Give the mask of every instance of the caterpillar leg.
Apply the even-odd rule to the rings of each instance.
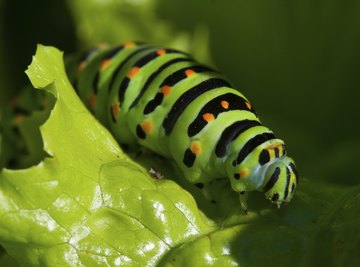
[[[195,183],[197,184],[193,184],[198,188],[199,188],[202,194],[205,198],[207,200],[212,203],[216,203],[217,202],[215,197],[211,189],[210,184],[199,183]]]
[[[245,215],[246,214],[248,213],[247,204],[248,193],[245,192],[245,191],[243,191],[239,193],[239,197],[241,208]]]
[[[151,176],[157,179],[161,179],[163,178],[163,174],[159,171],[158,171],[152,167],[150,167],[149,172]]]

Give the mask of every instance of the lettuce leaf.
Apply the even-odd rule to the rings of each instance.
[[[356,253],[360,246],[360,238],[358,234],[360,187],[340,187],[313,181],[302,178],[300,190],[289,205],[278,210],[271,206],[257,193],[250,195],[249,202],[250,213],[246,216],[241,213],[236,194],[222,187],[217,188],[223,199],[218,204],[202,203],[197,191],[189,192],[170,179],[156,179],[143,167],[124,154],[108,131],[88,112],[75,93],[66,76],[61,52],[54,48],[39,45],[31,64],[26,72],[34,87],[49,92],[55,96],[56,102],[46,123],[40,127],[45,152],[50,155],[37,165],[23,170],[3,169],[0,175],[0,244],[13,259],[25,266],[229,266],[261,266],[271,263],[278,266],[299,266],[320,264],[324,262],[341,266],[355,266],[359,261]],[[0,258],[0,265],[12,264],[11,259],[5,255]]]
[[[51,92],[57,99],[49,119],[41,128],[45,151],[51,156],[36,166],[23,170],[3,170],[0,177],[0,241],[9,254],[25,265],[80,265],[107,264],[116,265],[121,263],[132,266],[144,266],[156,261],[169,249],[198,235],[207,233],[213,229],[211,223],[199,212],[192,197],[172,181],[164,180],[155,180],[141,167],[125,156],[111,136],[88,112],[77,97],[66,77],[62,60],[62,55],[56,48],[39,46],[32,63],[26,71],[34,87]]]

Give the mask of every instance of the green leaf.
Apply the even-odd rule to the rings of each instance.
[[[212,230],[213,226],[199,211],[193,198],[185,191],[173,182],[166,180],[155,180],[141,167],[130,160],[120,149],[110,134],[90,114],[77,97],[66,77],[62,60],[62,53],[51,47],[38,46],[38,50],[31,64],[26,72],[35,88],[47,90],[56,96],[57,100],[49,119],[41,128],[45,151],[51,156],[36,166],[23,170],[3,170],[0,176],[0,242],[9,254],[25,265],[85,265],[120,264],[134,266],[142,266],[156,262],[171,248]]]
[[[316,227],[315,226],[313,237],[309,246],[310,254],[309,261],[313,266],[321,264],[339,266],[358,266],[360,263],[360,258],[359,254],[360,248],[360,235],[358,230],[360,219],[360,186],[358,186],[351,190],[334,205],[325,216],[323,216]]]

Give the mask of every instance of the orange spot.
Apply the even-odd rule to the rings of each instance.
[[[209,123],[210,122],[214,120],[215,118],[213,114],[211,113],[206,113],[202,115],[203,119],[207,122]]]
[[[200,154],[201,152],[201,147],[199,143],[197,142],[193,142],[191,145],[190,149],[192,152],[193,153],[196,155]]]
[[[124,43],[124,48],[127,48],[132,47],[136,45],[135,43],[130,41],[131,42],[128,42]]]
[[[134,77],[140,72],[140,68],[138,67],[133,67],[128,73],[128,75],[127,75],[130,79]]]
[[[224,109],[228,109],[229,107],[229,102],[225,101],[221,101],[221,105]]]
[[[248,109],[251,109],[252,108],[250,103],[248,102],[246,102],[246,105]]]
[[[80,72],[85,69],[86,65],[87,65],[85,61],[83,61],[78,65],[77,69],[79,73]]]
[[[148,134],[152,131],[153,127],[153,125],[151,121],[149,120],[144,120],[141,125],[141,127],[146,134]]]
[[[49,99],[48,98],[44,98],[41,102],[41,107],[45,109],[46,108],[49,106]]]
[[[119,117],[120,113],[120,103],[118,102],[116,102],[112,104],[111,108],[113,117],[116,119]]]
[[[241,178],[245,178],[249,175],[249,171],[248,168],[244,168],[240,170],[239,173],[239,174]]]
[[[190,69],[186,69],[188,70],[185,70],[185,74],[187,77],[191,77],[190,76],[195,74],[196,73],[192,70]]]
[[[164,49],[160,49],[155,52],[160,56],[166,54],[166,50]]]
[[[27,118],[25,117],[27,116],[20,114],[19,114],[15,116],[14,120],[14,124],[18,125]]]
[[[106,59],[102,61],[100,65],[100,69],[103,70],[107,68],[107,67],[111,65],[112,61],[108,59]]]
[[[92,110],[95,110],[96,102],[96,96],[95,94],[91,94],[88,98],[88,102],[89,106]]]
[[[165,86],[161,87],[161,91],[164,95],[165,96],[169,95],[171,91],[171,87],[167,85],[163,85]]]

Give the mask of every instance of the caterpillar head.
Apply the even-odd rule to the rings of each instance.
[[[282,140],[277,139],[269,142],[268,143],[253,150],[243,161],[239,163],[233,159],[236,157],[229,157],[226,163],[226,171],[230,180],[232,189],[239,193],[257,190],[265,193],[266,198],[279,207],[282,203],[289,202],[293,196],[296,187],[298,183],[298,174],[293,160],[286,155],[285,145]]]
[[[294,195],[295,189],[298,183],[298,175],[296,167],[293,160],[287,156],[283,156],[283,157],[275,159],[272,163],[271,161],[265,172],[264,178],[262,186],[262,190],[265,194],[266,198],[277,205],[279,208],[282,203],[289,202]]]

